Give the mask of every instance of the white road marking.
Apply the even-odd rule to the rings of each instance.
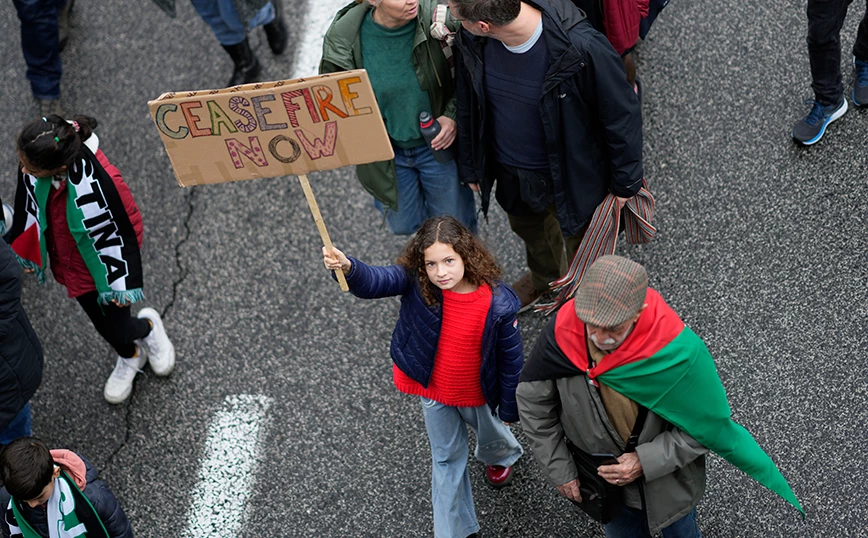
[[[349,4],[349,0],[309,0],[302,28],[304,33],[300,38],[301,46],[297,51],[292,78],[298,78],[317,75],[322,53],[323,37],[338,11],[343,7]]]
[[[215,415],[210,425],[199,475],[199,482],[192,494],[193,502],[185,534],[190,538],[235,538],[240,528],[246,504],[252,493],[256,465],[265,428],[263,427],[272,399],[261,395],[242,395],[226,396],[222,408]]]

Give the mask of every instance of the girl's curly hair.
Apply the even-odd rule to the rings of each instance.
[[[439,303],[441,295],[438,288],[430,281],[426,272],[424,251],[436,242],[448,245],[461,257],[464,265],[464,279],[476,286],[487,284],[492,287],[501,277],[502,273],[500,268],[492,255],[478,238],[452,216],[430,218],[425,221],[397,260],[397,264],[403,266],[408,273],[418,277],[422,294],[427,304],[432,305]]]

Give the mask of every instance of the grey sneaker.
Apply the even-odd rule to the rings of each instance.
[[[37,99],[38,117],[45,117],[53,114],[55,115],[62,116],[62,112],[60,104],[60,98],[56,99]]]
[[[166,376],[170,374],[174,367],[175,363],[175,352],[173,344],[169,339],[164,328],[160,315],[153,308],[147,307],[139,311],[137,317],[149,320],[152,325],[152,330],[145,338],[136,342],[148,350],[148,360],[154,373],[159,376]]]
[[[138,346],[138,353],[136,357],[128,358],[118,357],[115,367],[107,381],[104,388],[104,396],[107,402],[111,404],[121,404],[130,396],[135,376],[139,373],[146,362],[148,358],[146,349],[142,346]]]

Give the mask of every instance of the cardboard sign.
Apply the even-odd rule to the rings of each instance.
[[[243,85],[220,90],[167,93],[148,103],[151,116],[164,143],[179,184],[185,186],[289,175],[301,175],[313,171],[393,159],[394,155],[366,70],[355,70],[309,78]]]

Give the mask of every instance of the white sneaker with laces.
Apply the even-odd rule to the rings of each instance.
[[[152,308],[146,307],[138,311],[137,318],[148,319],[152,325],[152,330],[147,336],[137,342],[148,349],[148,358],[151,368],[156,375],[161,376],[166,376],[170,374],[174,367],[175,363],[175,350],[165,331],[161,318],[158,312]]]
[[[104,398],[111,404],[119,404],[124,402],[131,394],[134,379],[136,374],[140,372],[148,358],[146,349],[142,346],[138,346],[138,353],[136,357],[128,358],[118,357],[115,368],[106,382],[104,390]]]

